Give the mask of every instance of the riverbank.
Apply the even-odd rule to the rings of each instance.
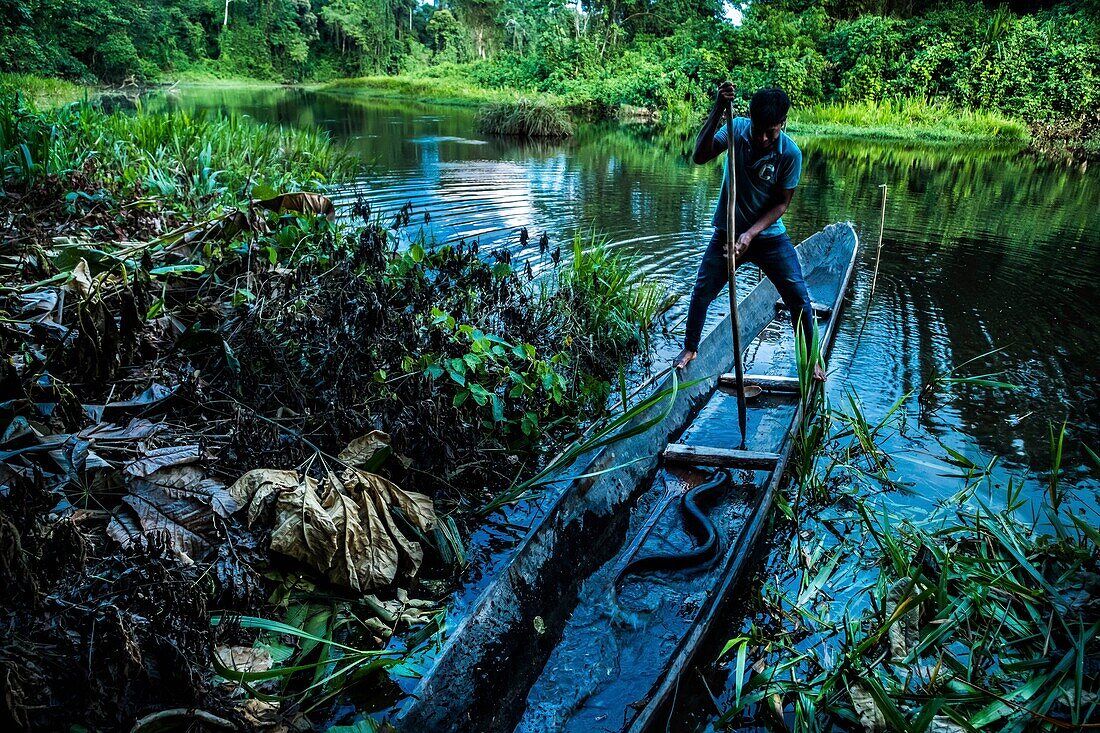
[[[1041,156],[1068,162],[1094,160],[1100,157],[1100,124],[1085,119],[1074,123],[1029,123],[999,114],[956,109],[947,104],[901,99],[881,103],[829,104],[792,109],[788,130],[793,134],[912,143],[955,144],[1025,148]],[[384,76],[347,79],[304,86],[315,91],[350,97],[404,99],[433,104],[475,107],[536,96],[582,120],[621,119],[694,130],[701,113],[680,108],[670,112],[622,105],[610,106],[593,97],[548,95],[516,88],[490,88],[453,73],[446,76]]]
[[[836,105],[820,105],[804,109],[794,108],[790,117],[790,132],[828,136],[889,140],[1012,144],[1025,145],[1030,137],[1026,123],[999,115],[955,110],[946,105],[927,103],[917,100],[903,100],[884,104]],[[536,95],[574,114],[591,118],[616,117],[619,107],[607,106],[594,97],[543,95],[530,90],[484,87],[469,78],[453,75],[442,77],[401,76],[346,79],[309,87],[321,92],[370,97],[411,99],[427,103],[475,106],[516,99],[525,95]],[[699,111],[678,110],[672,115],[649,109],[649,113],[656,121],[679,126],[688,124],[699,115]]]
[[[791,134],[856,139],[942,144],[960,144],[1026,148],[1041,156],[1070,162],[1096,160],[1100,155],[1100,121],[1086,119],[1071,123],[1028,123],[1003,115],[955,109],[948,104],[902,99],[880,103],[830,104],[792,109],[788,129]],[[518,88],[483,86],[464,73],[461,66],[449,65],[441,75],[407,75],[359,77],[292,86],[320,93],[353,98],[407,100],[443,106],[478,107],[536,97],[544,103],[585,121],[615,119],[693,130],[701,113],[680,108],[663,111],[623,104],[610,106],[593,97],[552,95]],[[41,77],[0,74],[0,89],[20,90],[40,106],[56,106],[110,91]],[[219,78],[193,73],[164,82],[160,88],[182,87],[240,89],[287,88],[285,84],[240,77]]]

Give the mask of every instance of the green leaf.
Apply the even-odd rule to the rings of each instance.
[[[470,383],[469,388],[472,395],[476,403],[480,406],[484,406],[488,401],[490,393],[481,385],[476,383]]]
[[[157,276],[189,273],[200,274],[205,272],[205,266],[198,264],[185,264],[183,265],[173,265],[157,267],[150,270],[149,274]]]
[[[263,184],[256,184],[252,190],[252,199],[265,200],[273,198],[277,196],[279,192],[269,185]]]

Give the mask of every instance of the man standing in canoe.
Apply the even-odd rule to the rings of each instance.
[[[733,120],[735,172],[737,176],[735,220],[738,236],[734,251],[737,263],[752,262],[758,265],[775,286],[791,313],[792,323],[801,328],[807,343],[812,343],[815,327],[811,302],[798,258],[781,217],[788,207],[801,175],[802,153],[792,139],[783,132],[790,105],[788,95],[779,88],[765,88],[756,92],[750,101],[749,118],[738,117]],[[729,235],[726,230],[729,183],[727,171],[712,222],[715,229],[699,267],[689,307],[684,348],[675,361],[675,366],[681,370],[697,356],[701,333],[709,306],[728,281],[726,251]],[[736,93],[732,84],[727,80],[718,87],[714,105],[697,137],[693,157],[695,164],[704,164],[716,158],[729,147],[726,128],[722,123],[724,112]],[[815,365],[814,378],[824,382],[825,375],[820,365]]]

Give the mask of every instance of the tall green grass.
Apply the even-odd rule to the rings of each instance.
[[[40,108],[52,107],[81,100],[88,96],[89,88],[59,79],[41,77],[31,74],[0,73],[0,95],[20,94],[31,103]]]
[[[899,98],[882,102],[838,103],[792,109],[790,121],[791,131],[803,134],[837,135],[861,137],[948,141],[993,140],[1014,143],[1026,143],[1029,138],[1028,128],[1022,121],[994,113],[961,110],[947,104],[915,98]]]
[[[332,141],[326,132],[266,125],[241,116],[222,116],[182,112],[150,113],[139,107],[134,113],[105,113],[89,103],[72,104],[58,110],[40,111],[24,103],[19,96],[0,95],[0,160],[4,185],[29,185],[43,176],[62,175],[89,167],[100,184],[113,193],[158,199],[184,213],[199,214],[239,202],[259,184],[274,189],[319,190],[333,178],[351,174],[357,162]]]
[[[428,103],[474,106],[490,102],[514,101],[523,93],[512,89],[498,89],[485,87],[458,73],[443,76],[409,75],[385,76],[372,76],[338,80],[320,85],[315,88],[322,92],[372,97],[412,99]]]
[[[612,251],[606,239],[596,235],[585,238],[578,232],[572,242],[572,261],[562,268],[542,291],[542,299],[553,298],[566,314],[564,321],[571,333],[586,334],[582,343],[573,342],[581,355],[595,364],[610,363],[617,369],[622,359],[638,347],[648,348],[648,330],[655,318],[672,303],[665,288],[638,277],[637,271]]]
[[[480,111],[477,122],[478,129],[483,133],[522,137],[562,138],[571,136],[574,131],[574,126],[568,112],[544,99],[521,98],[511,102],[496,102],[485,107]]]

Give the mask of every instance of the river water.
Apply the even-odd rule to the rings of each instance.
[[[792,133],[804,153],[803,176],[785,220],[795,242],[833,221],[853,221],[862,243],[851,300],[840,325],[830,364],[829,399],[839,405],[854,392],[871,422],[883,416],[904,393],[921,390],[954,369],[957,376],[994,373],[1017,390],[940,382],[919,416],[915,401],[906,410],[909,418],[885,440],[901,476],[915,491],[891,495],[892,510],[918,517],[961,487],[945,460],[948,448],[983,466],[1000,456],[993,473],[992,500],[1010,476],[1024,480],[1024,496],[1041,497],[1050,471],[1050,427],[1067,426],[1062,480],[1092,524],[1099,524],[1100,472],[1082,446],[1100,451],[1100,171],[1045,161],[1013,150],[799,137]],[[682,297],[666,318],[673,328],[681,321],[720,185],[720,163],[696,167],[688,158],[693,135],[659,134],[642,125],[581,126],[575,138],[559,143],[522,143],[477,134],[474,111],[458,107],[425,107],[406,102],[356,99],[291,90],[185,89],[162,100],[169,106],[231,110],[281,125],[319,125],[363,155],[362,175],[334,197],[339,205],[363,196],[385,222],[409,202],[427,238],[437,241],[478,238],[484,248],[507,247],[539,269],[549,265],[536,246],[542,232],[566,251],[575,232],[601,234],[645,276]],[[869,299],[878,248],[883,185],[888,187],[877,286]],[[517,231],[526,226],[532,240],[522,252]]]

